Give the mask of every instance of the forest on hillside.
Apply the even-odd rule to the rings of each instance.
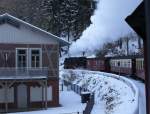
[[[21,19],[29,23],[41,28],[54,34],[60,37],[66,38],[68,41],[71,40],[76,40],[80,37],[82,33],[90,24],[91,23],[90,18],[96,8],[96,2],[93,0],[0,0],[0,14],[7,13],[8,13]]]
[[[105,45],[102,46],[102,48],[98,49],[96,53],[97,53],[96,56],[99,57],[114,56],[118,56],[118,55],[122,56],[137,55],[142,55],[144,54],[144,50],[143,41],[140,36],[135,33],[136,32],[133,32],[129,33],[123,36],[118,38],[118,39],[111,42],[107,42],[103,44]]]

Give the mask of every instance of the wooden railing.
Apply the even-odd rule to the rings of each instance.
[[[0,79],[4,79],[7,78],[5,79],[10,78],[43,78],[41,77],[46,78],[48,77],[48,69],[47,67],[43,67],[37,68],[25,67],[27,68],[0,68]]]

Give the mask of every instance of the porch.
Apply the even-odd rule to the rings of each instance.
[[[8,112],[22,110],[31,110],[30,107],[31,98],[32,96],[32,100],[34,96],[33,91],[31,95],[31,89],[33,90],[32,86],[30,85],[40,86],[41,101],[39,102],[42,102],[42,108],[47,109],[47,101],[48,103],[47,94],[48,86],[47,82],[48,78],[48,68],[0,68],[0,86],[2,93],[2,97],[0,102],[1,106],[0,108],[0,112]],[[37,95],[38,97],[38,94]]]

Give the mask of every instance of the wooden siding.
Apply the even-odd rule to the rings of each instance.
[[[27,44],[50,44],[50,43],[54,44],[54,43],[58,44],[59,43],[55,40],[54,39],[51,35],[51,37],[45,34],[43,34],[34,30],[31,30],[31,28],[26,26],[21,26],[18,28],[15,27],[9,24],[4,24],[0,25],[0,42],[3,43],[12,43]]]
[[[52,99],[50,100],[48,100],[48,107],[54,107],[59,106],[59,80],[56,78],[52,78],[54,79],[48,80],[48,87],[51,87],[52,89],[52,91],[48,91],[48,92],[52,92],[47,94],[52,94]],[[35,81],[31,81],[33,82],[24,82],[23,85],[24,83],[27,87],[27,108],[28,108],[27,110],[31,108],[43,108],[42,101],[32,101],[31,98],[31,92],[30,92],[32,87],[40,87],[40,85]],[[17,109],[19,110],[18,106],[17,102],[18,103],[17,95],[18,91],[17,87],[21,84],[23,83],[21,83],[17,82],[13,84],[12,87],[14,87],[14,93],[13,91],[14,95],[13,94],[14,98],[14,102],[9,102],[8,105],[8,109]],[[0,110],[6,109],[5,108],[5,103],[0,102]],[[1,87],[0,89],[2,89]]]
[[[41,48],[42,50],[42,67],[48,67],[49,69],[49,76],[58,76],[58,70],[59,70],[58,66],[59,58],[59,49],[58,45],[54,44],[0,44],[0,68],[5,67],[16,67],[16,48]],[[6,53],[8,53],[8,59],[6,62],[4,55]]]

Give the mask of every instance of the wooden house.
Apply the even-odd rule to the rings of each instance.
[[[60,47],[64,46],[69,45],[69,43],[52,34],[32,25],[21,20],[8,14],[4,14],[0,16],[0,112],[7,112],[16,111],[22,109],[29,110],[27,109],[41,108],[45,108],[50,107],[59,106],[59,51]]]

